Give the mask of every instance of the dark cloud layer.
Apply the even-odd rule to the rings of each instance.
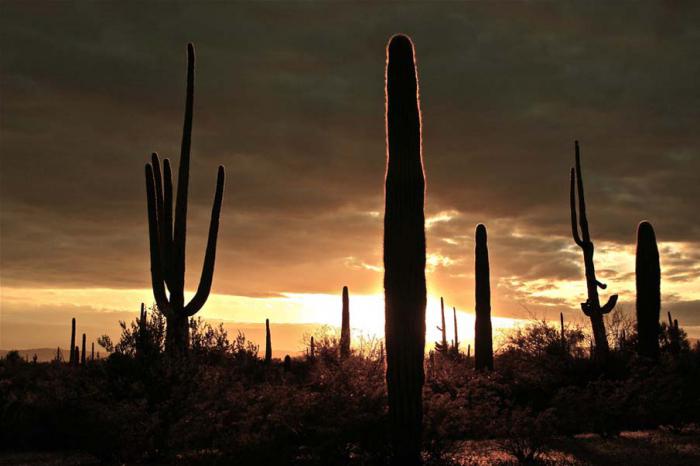
[[[357,292],[374,291],[381,282],[381,236],[384,159],[383,81],[385,40],[396,31],[410,33],[416,43],[421,84],[429,216],[452,211],[453,220],[435,224],[429,231],[429,252],[452,261],[437,263],[431,275],[435,287],[459,293],[470,288],[472,233],[477,221],[489,224],[494,273],[505,280],[563,280],[580,278],[580,256],[569,247],[568,171],[573,159],[573,139],[581,139],[591,228],[595,238],[623,246],[633,242],[637,222],[651,219],[661,240],[698,244],[700,225],[698,210],[700,159],[700,10],[695,6],[673,2],[611,6],[583,4],[396,4],[368,5],[299,3],[246,4],[4,3],[0,20],[2,123],[2,221],[1,278],[6,286],[148,287],[148,270],[142,167],[152,150],[177,158],[182,114],[185,42],[194,41],[198,53],[195,124],[191,181],[189,280],[193,284],[199,272],[217,163],[228,167],[215,292],[258,296],[286,292],[330,292],[349,282]],[[698,256],[692,254],[668,260],[675,280],[698,274]]]

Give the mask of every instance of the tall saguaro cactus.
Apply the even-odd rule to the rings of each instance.
[[[476,226],[475,243],[475,337],[474,345],[475,353],[475,370],[493,370],[493,352],[490,295],[490,275],[486,228],[482,223]]]
[[[348,357],[350,353],[351,333],[350,329],[349,302],[349,294],[348,287],[344,286],[342,290],[342,320],[341,325],[340,348],[340,354],[342,358]]]
[[[171,355],[185,354],[189,345],[189,318],[201,309],[209,296],[213,279],[219,221],[224,189],[224,167],[219,165],[206,250],[200,282],[197,290],[191,302],[184,304],[186,232],[190,155],[194,93],[194,49],[192,44],[188,44],[187,87],[181,153],[175,204],[175,211],[173,216],[173,190],[171,170],[168,159],[164,159],[162,171],[157,154],[153,154],[151,163],[145,167],[150,243],[151,275],[154,299],[167,320],[166,341],[166,352]]]
[[[271,334],[270,330],[269,319],[266,319],[266,340],[265,353],[265,357],[264,361],[269,364],[271,361],[272,355]]]
[[[417,70],[415,65],[413,43],[406,35],[395,35],[388,42],[385,86],[386,104],[387,159],[385,185],[384,247],[385,330],[390,437],[392,442],[394,464],[408,466],[420,464],[422,425],[422,388],[424,381],[423,362],[424,358],[426,291],[425,269],[426,255],[424,206],[425,188],[421,141],[421,120],[419,107]]]
[[[582,311],[591,321],[595,344],[595,356],[600,361],[604,361],[609,353],[609,349],[603,316],[613,310],[619,296],[615,294],[601,307],[597,288],[606,289],[607,285],[597,280],[593,259],[594,253],[594,245],[590,237],[587,218],[580,158],[579,142],[575,140],[575,167],[570,170],[570,202],[572,234],[575,242],[582,250],[583,254],[588,298],[586,302],[581,304]],[[578,227],[577,224],[576,198],[578,196]]]
[[[655,233],[653,227],[649,222],[644,221],[639,224],[637,233],[636,268],[636,309],[638,340],[638,352],[641,356],[656,358],[659,354],[660,311],[661,299],[660,286],[661,280],[659,256]]]

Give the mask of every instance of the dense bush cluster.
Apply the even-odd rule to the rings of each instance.
[[[315,350],[293,360],[287,368],[277,359],[267,366],[258,356],[258,349],[241,334],[231,340],[223,329],[195,320],[191,322],[192,347],[188,358],[173,360],[163,356],[163,318],[156,311],[148,319],[146,342],[139,340],[139,324],[123,325],[123,336],[116,345],[102,338],[101,342],[114,352],[106,359],[77,368],[60,362],[32,364],[10,355],[0,364],[0,441],[2,448],[37,450],[81,450],[107,461],[132,462],[163,461],[186,464],[294,464],[307,465],[384,464],[387,456],[384,350],[377,342],[366,341],[346,358],[339,357],[339,340],[322,331],[315,335]],[[446,462],[451,451],[465,439],[498,439],[504,449],[524,463],[546,448],[552,437],[587,432],[613,437],[623,430],[668,426],[675,429],[700,420],[700,400],[696,394],[700,381],[700,351],[683,342],[677,355],[665,344],[659,361],[643,360],[619,343],[609,364],[603,369],[588,355],[583,331],[572,327],[564,332],[537,321],[526,328],[514,331],[495,356],[495,371],[473,371],[473,359],[461,354],[434,354],[427,358],[424,394],[424,455],[435,463]]]

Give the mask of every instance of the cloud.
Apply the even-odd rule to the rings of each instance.
[[[187,284],[195,286],[200,270],[217,164],[226,165],[227,181],[214,286],[216,293],[250,296],[335,292],[341,283],[367,294],[381,289],[383,185],[385,162],[383,81],[386,39],[397,30],[411,34],[417,46],[427,181],[428,254],[433,260],[428,282],[433,293],[451,295],[461,308],[472,307],[473,229],[479,221],[488,225],[495,301],[501,313],[522,314],[521,303],[536,309],[574,308],[578,295],[566,299],[543,294],[547,281],[568,289],[582,290],[581,256],[569,237],[568,170],[573,161],[573,138],[581,139],[589,219],[602,275],[629,288],[629,256],[613,254],[633,247],[637,222],[648,218],[655,226],[659,240],[682,245],[681,251],[662,252],[665,275],[679,299],[694,300],[691,292],[698,279],[700,224],[695,201],[700,194],[700,136],[696,128],[700,112],[698,45],[699,8],[638,4],[632,16],[628,7],[573,4],[551,5],[376,5],[324,4],[84,5],[5,5],[0,31],[4,46],[0,62],[2,144],[0,276],[6,286],[144,288],[149,286],[143,169],[151,150],[178,159],[184,85],[184,43],[194,41],[198,51],[195,123],[190,188]]]

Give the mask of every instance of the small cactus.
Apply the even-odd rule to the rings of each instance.
[[[271,334],[270,330],[269,319],[266,319],[266,337],[265,354],[265,358],[264,360],[266,364],[269,364],[271,360],[272,356]]]
[[[342,292],[342,318],[340,344],[340,352],[341,358],[347,358],[350,354],[351,332],[350,328],[349,315],[349,296],[348,287],[344,285]]]
[[[440,298],[441,314],[441,319],[442,327],[438,326],[437,328],[441,333],[441,341],[435,343],[435,350],[441,354],[445,354],[448,350],[449,346],[447,341],[446,330],[446,325],[444,309],[444,302],[443,297]]]
[[[284,372],[289,372],[291,369],[291,358],[289,354],[285,355],[283,365]]]
[[[312,336],[310,337],[309,352],[309,358],[311,361],[315,360],[316,355],[315,352],[315,344],[314,337]]]
[[[71,326],[71,336],[70,345],[69,364],[73,366],[76,362],[76,358],[74,350],[75,346],[76,324],[76,319],[72,317]]]
[[[81,358],[80,362],[82,366],[86,365],[86,335],[84,332],[82,335],[82,345]]]

